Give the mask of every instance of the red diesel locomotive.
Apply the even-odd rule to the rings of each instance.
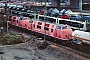
[[[72,38],[72,29],[67,27],[69,26],[67,25],[55,24],[46,22],[46,23],[42,21],[34,20],[36,19],[30,19],[29,17],[25,17],[11,16],[10,14],[9,18],[10,24],[20,27],[25,28],[29,30],[33,31],[39,35],[41,35],[41,36],[45,34],[47,35],[45,36],[52,37],[58,39],[62,41],[68,41],[66,40],[70,41]],[[46,34],[45,32],[46,30]]]

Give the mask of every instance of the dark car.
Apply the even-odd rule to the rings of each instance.
[[[81,18],[81,16],[79,15],[70,15],[69,19],[74,20],[80,20]]]

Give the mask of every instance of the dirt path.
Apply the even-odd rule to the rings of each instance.
[[[29,43],[24,43],[12,45],[0,46],[0,50],[3,52],[6,52],[4,54],[0,54],[1,57],[2,55],[2,59],[5,60],[90,60],[88,59],[83,57],[78,55],[79,54],[74,53],[60,47],[58,47],[54,45],[49,45],[46,49],[42,50],[38,50],[34,44],[36,43],[33,43],[32,42],[32,41]],[[31,46],[31,42],[33,44]]]
[[[35,36],[31,36],[30,34],[28,35],[25,33],[22,34],[26,35],[30,37],[30,40],[27,42],[19,44],[9,45],[0,45],[0,52],[4,52],[4,54],[0,54],[0,58],[2,58],[2,60],[90,60],[90,59],[86,58],[75,53],[61,47],[55,46],[57,45],[49,44],[46,49],[42,50],[39,50],[37,47],[38,40],[37,40]],[[15,34],[15,35],[19,33],[20,33],[22,32],[18,32],[14,30],[10,30],[9,34],[10,33]]]

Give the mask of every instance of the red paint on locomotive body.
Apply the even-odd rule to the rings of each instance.
[[[22,28],[27,28],[28,30],[28,26],[30,19],[27,17],[23,17],[19,19],[20,24]]]
[[[17,22],[16,21],[17,16],[16,18],[16,16],[12,16],[11,20],[11,24],[16,25]]]
[[[17,16],[9,16],[8,18],[10,22],[10,24],[17,26],[20,26],[19,21],[19,17]]]
[[[32,26],[30,30],[32,30],[39,33],[44,34],[46,32],[46,35],[60,39],[65,40],[71,40],[72,38],[72,29],[68,28],[68,26],[67,25],[61,26],[60,27],[62,28],[58,29],[57,30],[57,25],[55,24],[51,24],[46,22],[46,23],[40,21],[36,21],[34,20],[31,25],[31,23],[28,25]],[[45,29],[46,31],[44,31]]]
[[[47,23],[46,21],[46,23],[39,21],[35,20],[31,20],[27,17],[25,17],[21,18],[16,16],[12,16],[11,23],[11,24],[16,25],[18,24],[19,27],[26,28],[29,30],[31,30],[37,33],[44,34],[45,34],[46,31],[46,35],[56,38],[62,40],[71,40],[72,38],[72,29],[67,27],[69,26],[67,25],[63,25],[57,24],[59,25],[55,24]],[[18,21],[18,22],[17,23],[17,21]]]

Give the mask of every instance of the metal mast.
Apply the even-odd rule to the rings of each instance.
[[[46,23],[46,19],[47,11],[47,5],[46,7],[47,0],[45,0],[45,7],[44,18],[44,24],[45,22],[44,27],[44,39],[46,42],[46,25],[45,27]]]
[[[8,14],[7,7],[7,3],[5,3],[5,14],[6,26],[6,30],[7,28],[6,32],[8,33],[8,26],[9,28],[8,24],[9,20],[8,22]]]

